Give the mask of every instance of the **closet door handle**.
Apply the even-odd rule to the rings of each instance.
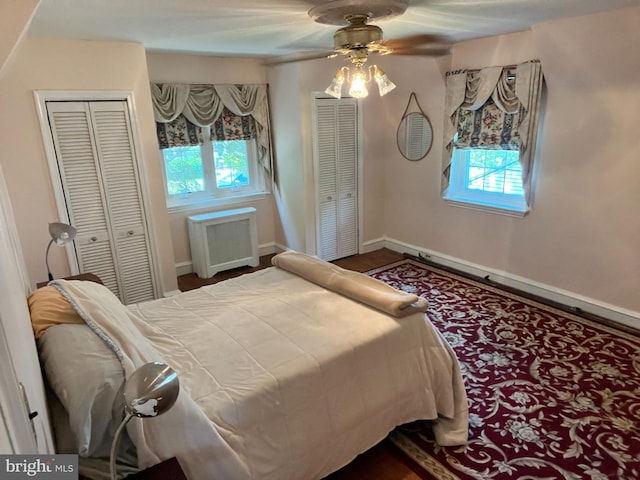
[[[99,239],[95,236],[94,236],[90,238],[91,243],[92,242],[95,242]]]
[[[134,231],[133,230],[129,230],[127,233],[127,236],[132,236],[134,235]]]

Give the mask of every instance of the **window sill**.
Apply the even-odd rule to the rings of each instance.
[[[511,209],[507,207],[498,206],[489,204],[472,203],[467,201],[448,198],[444,198],[446,203],[451,206],[475,210],[484,212],[498,214],[518,218],[523,218],[528,214],[528,210]]]
[[[179,204],[167,204],[168,214],[189,212],[202,209],[243,204],[250,201],[264,200],[271,194],[267,192],[260,192],[251,194],[222,198],[202,199],[194,200],[190,202],[183,202]]]

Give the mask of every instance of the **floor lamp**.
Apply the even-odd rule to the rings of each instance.
[[[77,232],[76,228],[68,224],[56,222],[49,224],[49,231],[51,238],[46,250],[45,259],[49,281],[53,281],[53,276],[50,269],[48,259],[49,251],[52,244],[54,243],[58,246],[63,246],[71,242],[74,238]]]
[[[110,455],[110,472],[111,480],[117,480],[116,459],[120,436],[128,421],[134,416],[141,418],[155,417],[167,411],[174,405],[179,393],[179,382],[177,374],[172,368],[162,362],[151,362],[143,365],[134,371],[132,375],[127,379],[124,387],[125,409],[126,415],[116,431],[112,443]]]

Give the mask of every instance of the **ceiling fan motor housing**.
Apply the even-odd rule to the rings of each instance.
[[[383,43],[383,33],[381,27],[366,23],[375,19],[387,19],[403,14],[408,6],[409,0],[329,0],[309,10],[309,15],[317,22],[325,24],[341,25],[348,24],[334,32],[334,53],[346,55],[357,66],[362,66],[366,61],[369,53],[387,54],[392,53],[392,48]]]
[[[366,23],[368,17],[365,15],[354,16],[348,18],[350,25],[337,30],[334,35],[334,48],[338,50],[340,49],[363,48],[372,43],[378,43],[382,41],[382,30],[378,26],[367,24]]]

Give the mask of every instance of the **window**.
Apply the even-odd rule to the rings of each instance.
[[[525,216],[531,207],[531,191],[543,79],[539,61],[534,60],[517,65],[488,67],[478,70],[457,70],[446,73],[446,94],[441,191],[444,199],[452,205],[521,217]]]
[[[162,152],[167,201],[170,211],[183,210],[245,202],[250,195],[252,200],[269,192],[272,170],[269,125],[269,114],[266,85],[194,84],[151,84],[158,145]]]
[[[265,192],[263,176],[257,160],[257,141],[253,138],[246,140],[214,140],[198,145],[177,146],[163,149],[164,165],[168,203],[170,207],[217,199],[229,199],[233,197]],[[209,127],[202,127],[203,138],[210,138]]]
[[[519,150],[453,149],[452,158],[450,182],[445,199],[455,204],[465,204],[481,210],[494,211],[520,216],[524,215],[527,210],[524,190],[522,184],[522,170],[519,161]]]
[[[181,147],[175,147],[162,150],[164,158],[164,163],[167,182],[167,192],[169,196],[204,191],[204,173],[201,155],[201,148],[198,146],[183,146]]]

